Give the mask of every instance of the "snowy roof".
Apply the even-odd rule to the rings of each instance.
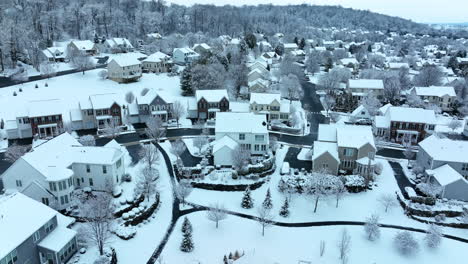
[[[116,160],[120,158],[123,154],[121,150],[111,147],[83,146],[85,147],[75,146],[71,148],[70,147],[69,151],[72,157],[70,157],[73,163],[97,164],[101,164],[108,165],[113,164]]]
[[[452,162],[468,163],[468,141],[461,141],[453,140],[446,138],[440,138],[436,135],[432,135],[419,143],[419,145],[427,154],[433,158],[433,160]]]
[[[207,44],[205,43],[198,43],[200,44],[196,44],[193,46],[193,50],[194,49],[198,47],[200,47],[204,49],[204,50],[208,50],[212,48]]]
[[[284,48],[287,49],[297,49],[298,47],[299,46],[295,43],[284,43]]]
[[[220,112],[216,114],[216,118],[215,133],[245,133],[266,134],[268,133],[266,123],[266,115],[256,115],[252,113],[240,113],[224,112]]]
[[[30,198],[20,193],[17,192],[9,195],[0,196],[0,259],[2,259],[13,250],[21,244],[54,217],[58,213],[49,207]]]
[[[133,46],[128,39],[124,38],[109,38],[111,39],[106,39],[105,43],[112,47],[121,46],[126,46],[130,48],[133,48]]]
[[[43,50],[42,51],[45,56],[49,58],[55,58],[59,57],[60,58],[64,58],[65,48],[66,47],[50,47]]]
[[[390,123],[389,122],[388,118],[384,116],[375,116],[374,120],[375,126],[375,127],[380,128],[389,128]]]
[[[335,142],[337,141],[336,132],[336,125],[334,124],[319,124],[318,133],[318,141]]]
[[[46,249],[50,250],[54,252],[58,252],[65,247],[67,243],[71,241],[76,235],[77,231],[64,227],[60,226],[58,227],[57,227],[41,241],[38,245],[39,246]]]
[[[116,94],[112,93],[107,93],[109,94],[100,94],[92,95],[91,94],[90,99],[92,106],[93,109],[106,109],[111,107],[116,102],[115,98]]]
[[[351,114],[352,116],[356,116],[361,114],[362,111],[365,111],[367,114],[367,110],[362,104],[358,106]]]
[[[81,41],[74,40],[76,41],[71,41],[78,49],[83,50],[90,50],[94,49],[94,43],[92,41],[88,40],[79,40]]]
[[[352,64],[359,64],[359,63],[356,58],[345,58],[340,60],[343,65],[347,65],[351,63]]]
[[[281,94],[271,93],[251,93],[250,98],[250,104],[256,103],[257,104],[268,105],[275,101],[275,100],[279,103],[281,103]]]
[[[445,186],[459,180],[465,180],[462,175],[461,175],[449,165],[447,164],[444,165],[432,170],[426,170],[426,173],[431,176],[434,177],[441,186]]]
[[[380,113],[384,115],[385,115],[385,114],[390,107],[392,107],[392,104],[390,103],[388,103],[383,106],[379,108]]]
[[[347,125],[341,125],[336,127],[337,129],[336,133],[337,135],[337,142],[339,147],[356,148],[360,148],[366,144],[371,144],[375,149],[374,138],[372,131],[372,128],[369,126]]]
[[[384,89],[384,85],[382,80],[366,79],[351,80],[353,79],[349,80],[349,88],[354,89],[352,88],[365,89]]]
[[[429,87],[415,87],[413,88],[416,95],[421,96],[432,96],[441,97],[447,95],[451,97],[456,97],[456,95],[454,87],[448,86],[431,86]]]
[[[174,54],[177,51],[179,51],[185,54],[191,54],[189,53],[197,54],[199,54],[195,52],[195,51],[190,48],[186,47],[182,48],[175,48],[173,51]]]
[[[158,96],[162,99],[167,103],[171,103],[173,98],[172,97],[160,92],[156,89],[149,89],[147,93],[145,95],[137,97],[138,103],[139,104],[149,104]]]
[[[226,135],[219,139],[214,142],[213,147],[213,153],[214,153],[226,146],[232,150],[234,150],[238,145],[239,144],[230,137]]]
[[[167,54],[163,53],[158,51],[159,52],[154,53],[149,56],[144,60],[142,61],[147,62],[160,62],[166,59],[170,58]]]
[[[410,69],[408,68],[410,68],[408,63],[402,63],[392,62],[388,64],[390,69],[398,69],[402,68],[402,67]]]
[[[52,100],[47,100],[29,101],[28,104],[28,116],[31,117],[38,117],[56,115],[61,115],[61,101],[57,99],[50,99]]]
[[[217,102],[221,101],[224,96],[227,99],[229,99],[228,95],[227,90],[223,89],[218,89],[216,90],[197,90],[196,93],[196,100],[197,102],[201,100],[203,98],[208,102]]]
[[[406,122],[413,123],[417,123],[436,124],[436,119],[434,110],[428,110],[419,108],[397,107],[389,107],[385,115],[390,118],[390,121]]]
[[[327,152],[339,162],[338,147],[337,143],[333,142],[329,142],[315,141],[313,147],[313,151],[312,160],[314,160],[322,155]]]
[[[138,60],[137,56],[133,56],[128,53],[129,54],[124,54],[119,56],[115,56],[111,61],[110,63],[113,61],[119,65],[121,67],[123,67],[137,65],[141,64],[142,63]]]

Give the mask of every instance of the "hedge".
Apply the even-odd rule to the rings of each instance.
[[[114,216],[117,218],[121,217],[124,213],[126,213],[139,206],[141,202],[143,202],[145,198],[143,194],[141,194],[141,195],[134,203],[129,206],[114,213]]]
[[[127,221],[124,223],[126,227],[127,226],[130,225],[135,226],[141,223],[145,220],[149,218],[159,206],[160,200],[160,196],[157,192],[155,202],[145,211],[137,216],[131,220]]]
[[[201,183],[193,182],[191,183],[192,187],[197,188],[208,190],[221,191],[245,191],[248,187],[252,190],[254,190],[259,188],[266,182],[264,181],[260,181],[252,184],[250,184],[228,185],[218,184]]]

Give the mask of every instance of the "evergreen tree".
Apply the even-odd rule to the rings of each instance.
[[[299,44],[299,40],[297,36],[295,37],[294,38],[294,44],[295,42],[298,46]]]
[[[185,217],[183,222],[181,231],[185,234],[186,233],[191,233],[193,229],[191,224],[187,217]]]
[[[299,49],[303,50],[306,45],[306,42],[304,38],[300,38],[302,39],[300,40],[298,45]]]
[[[191,66],[187,66],[183,71],[180,80],[180,82],[182,93],[185,96],[190,96],[194,94],[194,92],[191,83],[192,79],[192,75]]]
[[[182,227],[183,238],[181,243],[180,250],[183,252],[189,252],[193,251],[194,247],[194,244],[192,238],[192,226],[190,222],[187,217],[185,217],[183,222]]]
[[[265,199],[262,204],[265,209],[271,209],[273,206],[271,196],[270,189],[268,189],[266,195]]]
[[[226,256],[227,255],[224,255],[223,262],[223,264],[229,264],[228,260]]]
[[[287,198],[286,198],[283,205],[280,210],[279,215],[283,217],[288,217],[290,212],[289,211],[289,204]]]
[[[449,58],[448,65],[446,65],[454,71],[457,71],[459,66],[459,64],[457,58],[458,57],[453,56]]]
[[[253,200],[251,196],[251,192],[249,187],[248,186],[246,190],[245,190],[241,205],[242,207],[243,208],[248,209],[253,208],[254,202],[253,204]]]

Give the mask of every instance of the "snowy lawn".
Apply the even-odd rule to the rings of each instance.
[[[236,251],[245,252],[244,259],[240,258],[238,262],[244,264],[269,264],[273,263],[290,264],[297,264],[299,260],[310,261],[310,263],[331,264],[340,263],[339,252],[337,245],[344,226],[290,228],[292,227],[270,227],[265,230],[265,237],[261,236],[261,227],[257,222],[229,215],[225,220],[220,222],[219,228],[215,229],[215,224],[207,219],[205,211],[188,215],[193,227],[193,233],[194,251],[190,253],[181,252],[179,248],[182,240],[181,226],[183,219],[179,219],[172,235],[162,254],[164,263],[204,264],[217,263],[222,263],[223,256]],[[434,250],[428,249],[423,242],[424,234],[412,233],[419,243],[420,251],[411,256],[401,256],[394,247],[393,238],[398,231],[393,229],[381,229],[381,238],[375,242],[371,242],[366,239],[362,226],[347,226],[348,233],[351,237],[351,244],[348,264],[361,263],[397,264],[414,263],[436,264],[441,263],[457,263],[465,253],[467,245],[463,243],[443,238],[440,248]],[[324,255],[320,257],[320,240],[325,241],[326,245]]]
[[[436,117],[437,123],[435,128],[435,132],[443,133],[456,134],[460,134],[463,132],[465,124],[464,120],[455,120],[460,123],[460,125],[458,129],[452,130],[449,126],[450,123],[454,120],[453,117],[450,117],[442,115],[436,115]]]

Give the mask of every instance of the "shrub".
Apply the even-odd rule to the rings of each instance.
[[[136,231],[136,227],[132,226],[128,226],[120,225],[113,231],[119,238],[126,240],[128,240],[132,238],[136,235],[137,229]]]
[[[411,255],[415,253],[419,250],[419,245],[417,241],[409,231],[404,231],[397,233],[397,234],[394,239],[394,244],[399,253],[403,255]]]

